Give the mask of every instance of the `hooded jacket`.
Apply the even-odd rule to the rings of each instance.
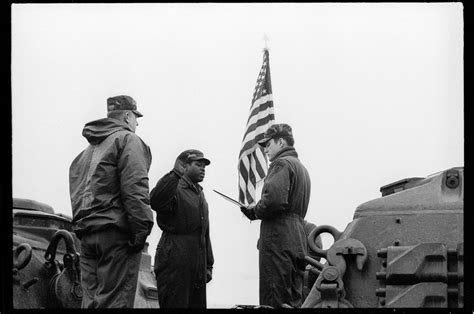
[[[84,128],[82,134],[91,144],[75,158],[70,167],[69,172],[70,193],[73,216],[73,228],[79,239],[84,234],[93,232],[113,226],[130,234],[131,243],[143,243],[153,227],[153,217],[150,207],[148,172],[151,164],[151,153],[149,148],[132,130],[128,125],[116,119],[104,118],[87,123]]]

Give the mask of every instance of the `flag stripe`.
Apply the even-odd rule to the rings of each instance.
[[[240,156],[246,154],[250,154],[255,148],[259,141],[264,138],[264,133],[272,123],[271,122],[275,119],[273,114],[265,118],[260,121],[255,125],[255,129],[249,132],[243,142],[245,143],[240,152]]]
[[[242,158],[241,159],[239,163],[240,174],[243,179],[243,181],[246,185],[248,181],[248,176],[249,176],[246,165],[245,166],[244,160],[246,160],[247,156],[246,156]]]
[[[261,125],[269,123],[268,122],[268,117],[271,116],[273,117],[274,113],[273,107],[268,107],[263,110],[259,111],[258,114],[253,115],[249,120],[247,124],[247,130],[244,135],[244,141],[247,134],[252,131],[257,127]],[[274,117],[273,119],[270,120],[274,120]]]
[[[269,112],[271,111],[270,109],[266,116],[260,117],[253,122],[253,123],[249,125],[244,137],[243,142],[245,142],[251,139],[254,135],[258,135],[259,133],[263,133],[267,130],[265,128],[263,132],[259,132],[256,130],[262,126],[267,126],[268,129],[268,123],[274,120],[274,114]],[[254,134],[248,134],[255,131],[258,133]]]
[[[272,94],[269,94],[255,101],[250,110],[249,118],[248,119],[247,124],[248,126],[250,120],[256,115],[260,112],[267,110],[268,108],[272,108],[273,110],[273,98]]]
[[[256,164],[256,170],[258,174],[259,177],[262,178],[266,176],[266,172],[262,165],[266,163],[265,159],[264,154],[261,148],[258,148],[254,153],[255,158],[259,161]]]
[[[240,185],[246,187],[242,192],[246,199],[249,200],[249,204],[253,202],[253,198],[252,196],[254,193],[255,189],[255,185],[250,179],[251,174],[246,170],[250,168],[250,160],[249,156],[245,156],[245,157],[241,159],[241,163],[242,167],[240,169],[242,177],[241,182],[244,185]],[[239,198],[241,194],[242,193],[239,193]]]

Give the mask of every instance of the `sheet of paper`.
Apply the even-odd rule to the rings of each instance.
[[[230,202],[240,207],[246,207],[245,205],[236,200],[235,200],[228,196],[218,191],[214,190],[213,191],[220,195],[225,199]]]

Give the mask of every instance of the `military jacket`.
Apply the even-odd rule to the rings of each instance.
[[[153,225],[153,216],[151,211],[148,181],[148,173],[151,163],[151,153],[149,147],[132,131],[128,125],[115,119],[107,118],[93,121],[86,124],[83,130],[83,135],[91,144],[73,160],[69,170],[69,181],[70,193],[73,216],[73,228],[79,238],[84,234],[107,228],[111,226],[130,233],[132,243],[134,238],[143,239],[150,233]]]

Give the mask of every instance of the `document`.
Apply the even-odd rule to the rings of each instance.
[[[220,195],[225,199],[230,202],[240,207],[247,207],[247,206],[232,198],[218,191],[214,190],[213,191]]]

